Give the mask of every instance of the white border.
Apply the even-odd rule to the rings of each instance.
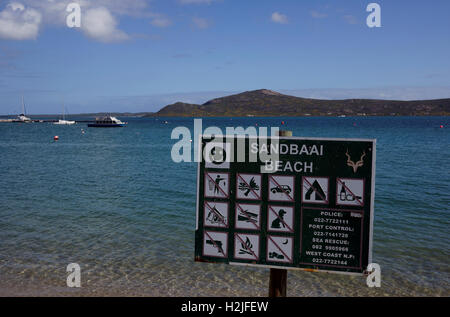
[[[266,268],[275,269],[283,269],[287,270],[304,271],[316,273],[316,272],[321,273],[341,274],[357,276],[362,276],[366,275],[363,273],[353,272],[337,271],[333,271],[317,269],[303,268],[288,266],[266,265],[256,264],[237,262],[227,262],[231,265],[238,266],[244,266],[268,269]],[[285,262],[281,262],[279,263],[284,263],[288,265],[292,263]]]
[[[345,141],[368,142],[376,142],[376,139],[370,139],[348,138],[330,138],[308,137],[295,137],[273,136],[259,136],[239,135],[200,135],[201,138],[205,137],[206,138],[221,138],[226,141],[226,138],[241,138],[264,139],[273,138],[293,140],[322,141]]]
[[[371,205],[370,212],[369,241],[368,260],[368,264],[372,264],[372,257],[373,237],[373,233],[374,211],[375,190],[376,156],[376,140],[375,138],[372,142],[373,146],[372,147],[372,156],[371,187],[371,199],[370,203]]]
[[[198,153],[197,162],[198,160],[197,169],[197,192],[196,211],[196,225],[195,231],[198,231],[199,219],[199,203],[200,187],[199,189],[200,181],[200,173],[201,159],[203,154],[201,151],[202,147],[202,143],[203,135],[200,134],[199,136],[198,145],[198,150],[197,155]]]

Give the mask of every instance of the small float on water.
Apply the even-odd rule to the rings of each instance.
[[[107,117],[102,117],[96,118],[95,123],[92,123],[88,124],[88,127],[101,127],[105,128],[114,127],[124,127],[127,123],[121,121],[115,117],[109,116],[105,116]]]

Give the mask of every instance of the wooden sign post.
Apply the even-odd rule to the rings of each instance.
[[[276,297],[286,297],[287,293],[287,270],[283,269],[275,269],[271,268],[270,271],[269,291],[269,295],[267,295],[271,298]]]
[[[218,139],[212,136],[200,136],[201,153],[212,160],[201,160],[198,165],[195,243],[195,261],[266,268],[270,268],[269,297],[285,297],[287,293],[287,269],[299,269],[311,272],[320,271],[362,275],[371,261],[375,175],[375,140],[362,139],[310,138],[293,137],[291,131],[280,131],[278,140],[274,137],[222,136]],[[244,154],[244,160],[233,160],[233,152]],[[221,154],[222,159],[217,159],[217,153]]]

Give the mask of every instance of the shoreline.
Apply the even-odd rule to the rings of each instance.
[[[169,260],[166,265],[155,267],[139,272],[129,272],[112,276],[98,267],[84,273],[82,268],[81,283],[81,288],[70,288],[65,285],[67,274],[61,270],[52,273],[32,271],[0,272],[0,297],[20,296],[33,297],[144,297],[266,297],[269,284],[269,270],[263,269],[253,269],[215,264],[196,264],[186,263],[182,266],[178,264],[172,267]],[[406,297],[410,296],[425,297],[450,297],[450,289],[442,272],[442,283],[437,285],[429,281],[411,280],[401,276],[400,269],[386,268],[384,272],[380,288],[368,288],[365,283],[366,277],[350,277],[346,275],[331,274],[322,272],[316,273],[288,270],[288,297],[312,297],[316,296],[337,297],[387,297],[391,296]]]
[[[225,114],[211,113],[213,114],[197,114],[169,113],[161,114],[149,112],[150,113],[112,113],[89,113],[71,114],[70,117],[86,117],[93,118],[101,116],[110,116],[132,118],[140,119],[144,118],[245,118],[249,119],[256,118],[333,118],[363,118],[368,117],[383,118],[390,117],[394,118],[409,117],[450,117],[450,112],[424,113],[413,113],[409,114],[391,113],[387,114],[379,113],[356,113],[352,114],[346,113],[320,114],[311,114],[305,113],[297,114],[289,113],[285,114],[281,113],[255,114],[250,113],[241,115]],[[5,122],[19,122],[16,114],[7,114],[3,115],[0,115],[0,123]],[[40,118],[61,118],[61,115],[57,114],[27,114],[30,118],[34,118],[36,120]]]

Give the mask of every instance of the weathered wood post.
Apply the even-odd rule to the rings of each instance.
[[[275,269],[271,268],[270,271],[269,293],[269,297],[273,298],[276,297],[286,297],[287,283],[287,270],[285,269]]]
[[[287,269],[274,269],[270,269],[269,293],[269,297],[273,298],[274,297],[286,297],[287,291]],[[288,137],[292,137],[293,135],[292,131],[287,131],[279,130],[278,136]]]

